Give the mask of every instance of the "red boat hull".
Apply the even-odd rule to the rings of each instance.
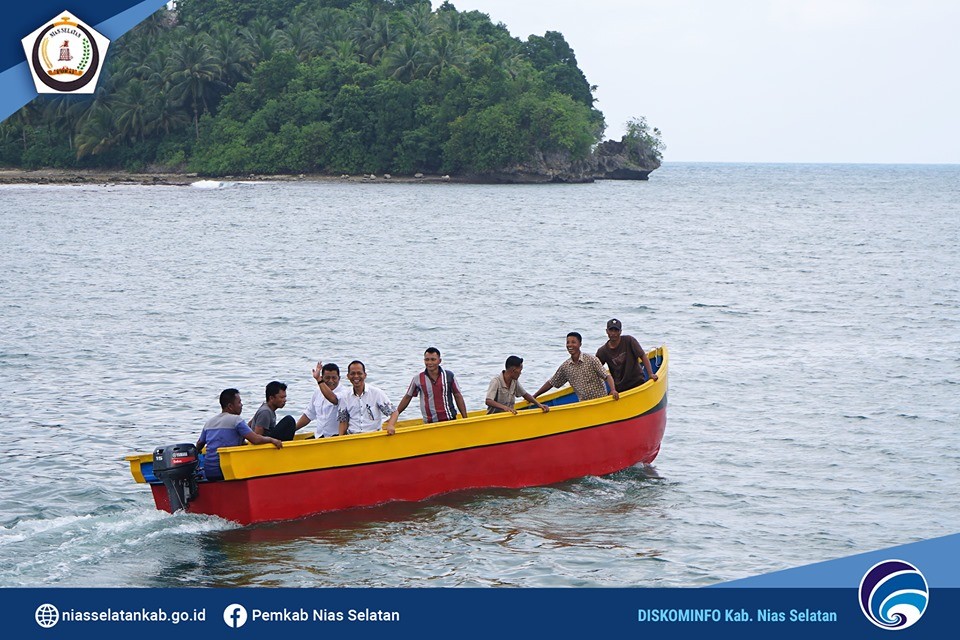
[[[517,488],[550,484],[588,475],[606,475],[638,463],[651,463],[658,454],[666,422],[666,398],[661,404],[648,412],[628,419],[530,439],[469,448],[403,459],[222,482],[201,483],[199,496],[188,505],[188,512],[214,515],[244,524],[292,519],[329,511],[368,506],[394,501],[416,501],[451,491],[482,488]],[[170,511],[168,495],[162,484],[151,484],[157,509]]]

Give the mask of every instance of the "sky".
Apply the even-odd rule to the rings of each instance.
[[[521,38],[551,30],[564,34],[589,82],[598,87],[594,95],[607,123],[607,137],[619,139],[629,118],[643,116],[663,133],[666,161],[740,162],[960,163],[960,3],[956,0],[657,0],[451,0],[460,11],[478,10],[507,25],[512,35]]]

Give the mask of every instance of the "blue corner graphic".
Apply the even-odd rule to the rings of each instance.
[[[903,545],[762,575],[714,585],[710,588],[857,588],[865,573],[876,564],[893,559],[908,562],[921,571],[931,588],[960,588],[960,533]]]

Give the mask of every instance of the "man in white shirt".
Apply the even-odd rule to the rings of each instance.
[[[316,420],[316,438],[332,437],[339,435],[339,402],[334,403],[327,399],[322,391],[324,386],[332,392],[338,400],[352,391],[348,386],[340,386],[340,371],[338,366],[333,363],[323,364],[319,361],[316,368],[311,372],[320,387],[314,393],[309,403],[296,423],[297,430]]]
[[[347,376],[353,388],[339,403],[339,435],[376,431],[382,428],[390,435],[394,434],[398,413],[384,392],[376,387],[365,383],[366,375],[365,366],[359,359],[350,363]],[[324,393],[325,397],[330,399],[330,395]]]

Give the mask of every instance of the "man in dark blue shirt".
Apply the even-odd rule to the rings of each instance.
[[[251,444],[272,444],[278,448],[282,448],[282,441],[255,433],[240,416],[242,409],[242,401],[238,390],[231,388],[223,391],[220,396],[221,413],[208,420],[205,424],[196,445],[197,449],[201,451],[205,444],[207,448],[204,461],[204,476],[211,481],[224,479],[220,467],[218,450],[222,447],[237,446],[248,440]]]

